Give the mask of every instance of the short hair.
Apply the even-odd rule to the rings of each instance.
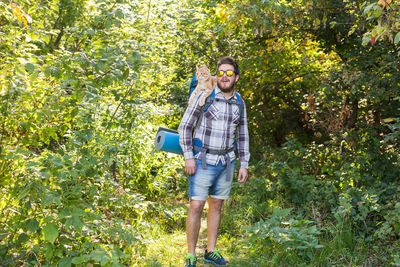
[[[233,66],[236,74],[239,74],[239,66],[235,59],[233,57],[229,56],[226,56],[219,59],[217,65],[217,69],[218,69],[220,65],[224,64],[228,64]]]

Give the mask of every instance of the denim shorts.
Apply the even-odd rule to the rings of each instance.
[[[203,169],[201,160],[196,159],[196,173],[189,176],[189,195],[190,199],[195,200],[199,200],[206,201],[208,196],[218,199],[222,199],[224,200],[228,199],[231,189],[234,171],[235,161],[232,161],[231,167],[232,169],[231,173],[232,177],[229,177],[229,181],[227,181],[226,172],[226,166],[223,166],[220,161],[216,166],[207,164],[207,168]]]

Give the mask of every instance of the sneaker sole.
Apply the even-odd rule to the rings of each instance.
[[[227,264],[228,263],[224,264],[218,264],[211,260],[204,259],[204,260],[206,263],[210,263],[217,266],[226,266]]]

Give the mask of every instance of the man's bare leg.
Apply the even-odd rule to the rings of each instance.
[[[205,201],[197,200],[191,200],[190,202],[189,211],[186,222],[186,233],[188,249],[188,252],[194,255],[196,255],[196,245],[198,240],[199,232],[201,224],[201,217],[205,203]]]
[[[208,233],[207,240],[207,251],[214,251],[216,243],[218,232],[219,227],[221,219],[221,210],[223,202],[223,200],[210,197],[208,199],[208,205],[207,226]]]

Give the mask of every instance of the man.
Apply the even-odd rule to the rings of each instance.
[[[180,144],[184,153],[185,161],[185,171],[189,176],[189,192],[190,202],[186,225],[186,230],[188,250],[185,267],[196,267],[196,256],[195,251],[199,234],[202,212],[208,198],[207,235],[207,249],[204,255],[204,261],[223,266],[228,263],[215,248],[221,217],[222,202],[229,197],[234,173],[235,157],[235,137],[237,141],[237,147],[241,164],[238,175],[238,183],[245,183],[248,177],[248,164],[250,156],[249,149],[249,137],[248,133],[246,111],[243,99],[239,99],[234,87],[239,78],[239,67],[236,61],[231,57],[222,57],[217,64],[217,85],[215,89],[215,99],[208,107],[206,111],[203,110],[207,104],[200,106],[199,101],[203,92],[197,95],[193,104],[188,107],[179,126]],[[203,146],[199,147],[193,144],[193,139],[199,140]]]

